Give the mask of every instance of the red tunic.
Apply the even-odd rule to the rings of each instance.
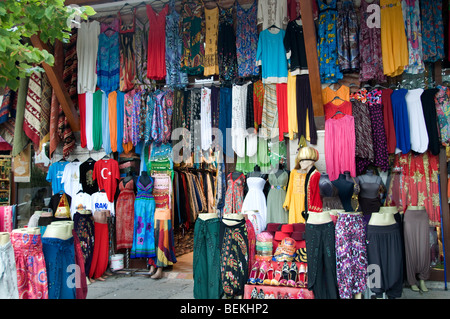
[[[168,5],[165,5],[159,13],[156,13],[151,5],[147,4],[146,9],[150,27],[149,32],[147,62],[147,77],[156,80],[164,80],[166,75],[165,44],[165,28],[166,16],[168,13]]]

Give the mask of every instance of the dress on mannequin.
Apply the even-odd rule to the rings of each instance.
[[[19,296],[17,282],[17,273],[16,264],[14,256],[14,250],[11,241],[9,232],[0,232],[0,269],[2,269],[2,275],[0,278],[0,299],[19,299]]]
[[[255,233],[258,234],[264,230],[265,230],[267,221],[267,209],[266,198],[263,192],[264,187],[267,182],[261,177],[248,177],[247,180],[248,191],[243,202],[242,207],[241,214],[247,214],[253,225],[255,229]]]
[[[374,174],[372,170],[367,170],[366,174],[359,176],[360,185],[359,202],[363,214],[370,214],[374,212],[379,212],[381,205],[381,201],[379,196],[382,185],[382,180],[380,176]]]
[[[339,193],[339,197],[342,203],[343,207],[345,211],[350,212],[354,211],[354,208],[352,207],[351,200],[354,193],[354,185],[356,185],[352,182],[347,181],[346,176],[343,174],[339,174],[339,178],[331,182],[338,189]]]

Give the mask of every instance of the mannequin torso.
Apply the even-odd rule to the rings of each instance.
[[[9,241],[10,243],[10,236],[8,232],[1,232],[0,235],[0,246],[2,246],[8,243]]]
[[[53,224],[48,225],[43,236],[45,238],[55,238],[59,239],[66,240],[72,237],[72,232],[71,228],[69,224],[61,224],[55,223],[57,224],[51,223]]]
[[[327,223],[332,222],[332,219],[330,215],[330,212],[327,212],[323,211],[325,212],[316,213],[312,212],[308,212],[308,216],[307,221],[308,224],[323,224]]]

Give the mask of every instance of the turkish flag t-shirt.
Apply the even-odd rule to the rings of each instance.
[[[113,202],[117,187],[120,176],[119,166],[117,161],[113,159],[101,159],[96,162],[94,166],[94,170],[92,176],[94,180],[97,180],[99,190],[104,190],[106,193],[109,201]]]

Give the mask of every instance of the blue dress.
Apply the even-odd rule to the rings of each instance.
[[[154,181],[149,175],[150,183],[146,186],[141,183],[139,176],[136,184],[137,188],[137,192],[134,205],[134,230],[133,243],[130,255],[131,258],[150,258],[156,256],[155,244],[154,225],[155,201],[152,194]]]
[[[319,8],[319,12],[318,41],[317,46],[319,61],[319,68],[321,80],[322,83],[335,83],[344,77],[340,70],[338,60],[338,50],[337,27],[336,23],[337,21],[338,13],[336,4],[336,0],[332,0],[329,5],[320,0],[318,0]]]
[[[393,91],[391,95],[392,110],[393,114],[395,131],[396,135],[397,144],[397,148],[401,150],[403,154],[407,154],[411,150],[410,133],[408,114],[407,106],[405,97],[408,92],[408,89],[398,89]]]

